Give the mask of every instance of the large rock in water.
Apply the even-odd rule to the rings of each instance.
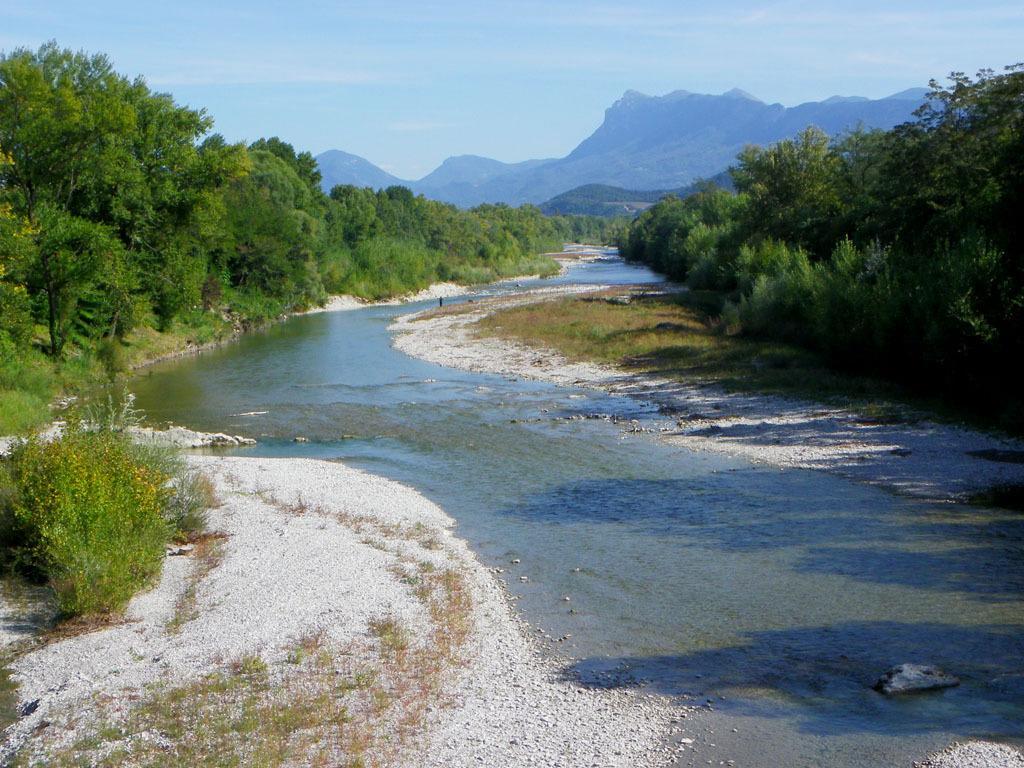
[[[889,670],[872,686],[875,690],[887,695],[895,695],[913,692],[925,691],[957,686],[961,682],[958,678],[933,666],[904,663]]]

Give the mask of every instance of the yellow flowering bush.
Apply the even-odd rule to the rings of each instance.
[[[167,476],[158,469],[140,462],[125,437],[108,431],[92,432],[72,429],[60,439],[47,442],[35,439],[25,442],[13,455],[12,472],[15,488],[13,515],[22,556],[46,576],[56,593],[59,609],[64,617],[121,610],[135,592],[159,575],[169,532],[162,511],[168,497]]]

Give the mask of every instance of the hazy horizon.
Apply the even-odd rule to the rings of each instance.
[[[837,2],[725,3],[713,12],[652,0],[624,7],[600,3],[494,3],[485,8],[461,0],[430,8],[402,1],[384,5],[359,2],[336,7],[321,1],[286,10],[267,3],[200,4],[192,0],[152,9],[120,0],[101,0],[87,7],[67,2],[32,3],[16,0],[0,9],[0,48],[35,47],[52,38],[65,47],[107,53],[120,73],[143,76],[153,88],[171,92],[179,102],[209,109],[219,131],[232,141],[277,135],[314,155],[333,148],[359,155],[402,178],[419,179],[451,155],[476,154],[509,162],[564,155],[599,125],[605,109],[629,89],[657,96],[679,89],[717,94],[738,87],[766,102],[793,105],[837,95],[880,98],[953,72],[1002,67],[1019,59],[1024,8],[989,1],[968,10],[950,3],[864,3],[854,11]]]

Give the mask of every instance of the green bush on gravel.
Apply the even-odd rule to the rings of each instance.
[[[172,492],[168,485],[169,476],[159,468],[141,459],[137,450],[124,435],[109,431],[89,432],[72,427],[60,438],[49,442],[33,438],[18,446],[11,459],[13,498],[9,503],[8,537],[16,563],[46,578],[54,589],[60,613],[65,617],[113,612],[122,609],[137,590],[153,581],[160,572],[170,528],[163,514]]]

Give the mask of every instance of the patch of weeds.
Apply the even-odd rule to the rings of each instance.
[[[17,705],[18,699],[18,687],[16,682],[12,680],[9,671],[6,667],[0,667],[0,728],[5,729],[17,720],[19,716]]]
[[[199,470],[183,467],[182,471],[176,474],[172,482],[172,493],[165,507],[165,516],[172,530],[175,540],[186,542],[195,542],[203,535],[207,528],[208,520],[208,510],[220,506],[212,480]]]
[[[198,617],[197,601],[199,588],[202,582],[223,560],[225,535],[221,533],[206,534],[194,542],[193,563],[187,586],[176,600],[174,613],[167,625],[167,631],[172,634],[179,632],[184,624]]]
[[[390,617],[372,619],[368,624],[371,634],[377,638],[386,657],[391,658],[396,658],[405,653],[410,645],[409,634],[394,617]]]
[[[266,675],[269,669],[268,665],[259,655],[253,654],[248,654],[235,661],[232,667],[233,671],[239,675],[251,676]]]

